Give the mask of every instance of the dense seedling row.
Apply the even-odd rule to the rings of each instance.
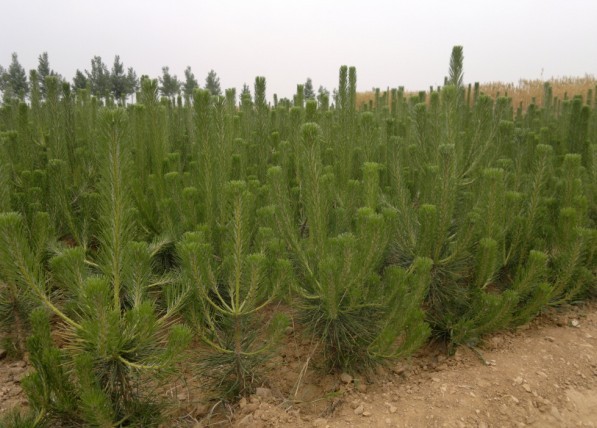
[[[8,102],[0,110],[0,319],[9,349],[16,354],[27,352],[36,371],[22,381],[32,407],[31,423],[77,425],[151,425],[160,420],[159,386],[180,359],[193,366],[220,397],[232,399],[251,392],[260,368],[272,354],[290,316],[314,344],[318,356],[329,370],[363,371],[384,360],[409,355],[434,335],[444,337],[448,344],[474,346],[486,333],[523,324],[547,307],[594,296],[597,240],[597,114],[581,97],[552,104],[547,90],[543,105],[515,111],[508,98],[492,99],[463,87],[462,48],[454,48],[445,87],[406,99],[402,90],[390,90],[388,100],[356,109],[356,69],[341,67],[336,98],[305,99],[302,84],[293,99],[267,104],[265,78],[256,77],[253,96],[245,90],[238,104],[234,89],[218,97],[198,88],[184,101],[158,97],[158,81],[144,78],[135,104],[117,108],[109,99],[104,105],[84,89],[74,93],[51,75],[44,82],[45,96],[32,92],[30,103]]]

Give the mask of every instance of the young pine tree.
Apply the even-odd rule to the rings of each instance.
[[[296,274],[301,280],[296,291],[298,295],[301,321],[321,346],[327,362],[332,369],[361,371],[366,370],[384,357],[397,357],[412,351],[426,340],[429,331],[419,306],[426,292],[431,265],[428,259],[417,259],[411,269],[390,268],[382,272],[382,262],[396,223],[397,212],[389,209],[378,211],[379,195],[379,164],[364,164],[364,183],[352,183],[355,198],[363,205],[353,204],[354,211],[347,214],[334,205],[334,176],[323,167],[320,150],[321,138],[319,126],[313,123],[305,123],[301,129],[302,139],[299,155],[301,168],[300,177],[300,201],[293,200],[282,167],[270,167],[268,174],[274,211],[274,221],[295,262]],[[294,210],[299,204],[306,217],[298,228]],[[340,220],[347,215],[354,220],[347,223]]]
[[[60,320],[58,330],[66,345],[59,351],[48,338],[49,318],[34,314],[35,334],[28,347],[37,370],[26,381],[34,409],[38,412],[38,419],[51,425],[58,423],[109,426],[124,424],[150,425],[159,420],[160,408],[151,395],[146,376],[168,369],[190,340],[190,331],[180,326],[172,326],[172,318],[182,303],[182,296],[168,279],[154,274],[152,266],[152,253],[147,243],[135,242],[135,225],[126,175],[129,170],[127,158],[130,141],[127,135],[127,117],[123,110],[103,111],[101,119],[100,160],[100,179],[98,185],[100,200],[98,251],[88,254],[80,247],[66,249],[50,259],[50,273],[35,259],[35,245],[28,239],[21,215],[13,213],[0,215],[0,224],[2,252],[12,254],[9,267],[13,276],[37,298],[40,303]],[[153,288],[170,285],[164,293],[165,306],[160,310]],[[57,289],[70,300],[64,307],[56,297]],[[142,382],[145,389],[138,389]]]
[[[257,374],[259,368],[268,357],[285,325],[285,318],[278,315],[265,319],[261,312],[277,296],[277,292],[285,281],[289,272],[289,261],[279,259],[273,248],[271,228],[257,228],[255,220],[255,195],[244,181],[230,181],[225,189],[227,222],[222,240],[222,254],[218,255],[205,232],[188,232],[177,247],[182,264],[182,274],[187,288],[191,290],[190,316],[203,342],[207,345],[208,351],[200,356],[199,371],[212,380],[212,384],[221,398],[234,399],[252,392],[258,379]]]

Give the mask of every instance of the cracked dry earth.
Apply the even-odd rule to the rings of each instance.
[[[174,396],[177,406],[172,415],[174,422],[163,426],[191,427],[224,426],[249,427],[464,427],[597,427],[597,303],[550,311],[528,325],[511,332],[504,332],[488,337],[476,352],[466,347],[459,348],[454,356],[448,356],[440,346],[429,346],[410,359],[389,365],[367,380],[347,373],[340,375],[322,375],[315,357],[309,360],[311,344],[300,335],[289,331],[282,351],[269,363],[265,382],[254,395],[227,409],[203,401],[199,383],[196,388],[188,387],[185,392]],[[27,402],[21,391],[19,382],[30,367],[23,361],[13,361],[3,358],[0,362],[0,414],[12,406],[26,406]]]

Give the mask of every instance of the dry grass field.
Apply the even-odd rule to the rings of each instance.
[[[595,93],[597,92],[597,77],[590,75],[586,75],[583,77],[568,77],[554,78],[547,80],[531,80],[521,79],[517,83],[493,82],[480,84],[480,92],[492,97],[505,96],[512,98],[513,105],[518,106],[521,102],[524,109],[534,100],[536,104],[541,105],[543,100],[545,84],[548,83],[552,89],[553,97],[562,100],[566,98],[571,98],[576,95],[582,95],[584,100],[588,101],[590,91],[592,94],[592,103],[596,101]],[[367,91],[357,93],[357,107],[375,100],[375,91]],[[417,95],[419,91],[407,91],[404,92],[407,98],[413,95]],[[386,90],[381,90],[382,96]]]

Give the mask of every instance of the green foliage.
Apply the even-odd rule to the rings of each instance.
[[[315,99],[315,93],[313,85],[311,78],[307,78],[307,79],[304,85],[304,95],[306,100]]]
[[[183,93],[187,99],[191,99],[193,95],[194,90],[199,86],[197,81],[189,65],[185,70],[185,81],[183,85]]]
[[[367,206],[358,209],[356,203],[349,214],[334,207],[334,176],[324,168],[321,159],[321,130],[316,124],[308,123],[301,127],[302,141],[300,155],[300,199],[296,203],[305,210],[304,228],[298,228],[291,208],[293,204],[281,167],[272,167],[268,172],[272,201],[275,205],[274,219],[280,234],[286,241],[296,265],[297,276],[304,279],[297,291],[300,299],[301,319],[317,340],[322,342],[327,363],[334,369],[365,370],[380,356],[402,355],[406,349],[412,349],[411,343],[421,343],[425,340],[427,331],[418,306],[422,302],[426,281],[416,281],[417,289],[408,289],[402,284],[405,280],[391,271],[384,276],[380,275],[384,255],[395,226],[397,213],[389,208],[377,212],[378,200],[379,166],[373,163],[365,164],[362,200]],[[342,224],[337,221],[344,214],[355,219],[344,225],[346,230],[336,228]],[[404,340],[404,346],[395,348],[393,342],[400,337],[411,333],[415,335]],[[406,298],[413,298],[411,307],[400,302]],[[395,307],[408,310],[395,312]]]
[[[2,90],[5,102],[14,97],[24,101],[29,92],[29,86],[26,73],[24,69],[18,61],[18,57],[16,53],[12,53],[10,65],[3,75],[2,80],[3,80],[1,90]]]
[[[212,96],[217,96],[221,95],[220,79],[219,78],[214,70],[210,70],[206,78],[205,83],[205,90],[209,91]]]
[[[159,89],[162,95],[168,98],[172,98],[178,94],[180,90],[181,84],[178,79],[177,76],[170,74],[169,67],[162,67],[162,75],[159,79],[160,86]]]
[[[285,316],[271,309],[279,301],[291,304],[300,330],[308,333],[328,368],[363,371],[386,359],[410,355],[433,333],[451,344],[475,346],[488,332],[525,324],[549,305],[572,303],[596,295],[597,203],[595,102],[575,97],[559,101],[546,85],[543,103],[515,109],[506,95],[495,99],[481,93],[478,85],[463,87],[463,48],[453,48],[446,86],[407,96],[403,88],[375,89],[373,101],[357,111],[357,69],[342,65],[333,94],[321,87],[315,101],[311,81],[298,85],[293,99],[274,97],[273,106],[267,102],[265,77],[255,77],[254,90],[245,85],[237,102],[234,88],[222,94],[216,74],[212,71],[202,90],[188,67],[183,85],[165,68],[160,80],[142,76],[139,89],[133,69],[126,72],[118,56],[110,73],[99,56],[92,59],[91,72],[77,73],[73,89],[52,72],[45,53],[27,83],[17,65],[0,72],[4,102],[0,112],[0,323],[15,354],[27,348],[36,371],[23,382],[34,414],[11,414],[5,423],[19,426],[38,421],[51,425],[156,425],[163,409],[155,389],[169,373],[194,331],[201,343],[193,360],[220,398],[233,399],[251,391],[285,324]],[[137,89],[136,104],[117,109]]]
[[[0,418],[0,426],[7,428],[35,428],[37,424],[36,423],[36,418],[34,412],[24,412],[20,409],[16,408],[13,408],[4,413]]]
[[[38,58],[38,62],[37,73],[39,80],[41,97],[46,97],[47,91],[45,85],[46,78],[49,76],[54,76],[57,74],[50,68],[48,54],[47,52],[43,52]]]
[[[284,316],[276,315],[265,321],[260,313],[278,294],[279,289],[287,279],[289,268],[289,261],[278,259],[272,262],[267,259],[278,257],[267,249],[272,245],[268,241],[257,242],[259,237],[271,235],[271,229],[261,228],[256,234],[255,215],[255,196],[244,181],[230,181],[226,187],[226,232],[222,242],[222,255],[214,254],[215,250],[203,232],[190,232],[184,235],[177,249],[182,263],[183,281],[192,293],[190,319],[196,320],[195,325],[200,336],[210,349],[207,355],[202,355],[199,363],[200,371],[213,380],[213,384],[223,397],[230,399],[252,392],[257,381],[256,371],[269,356],[285,326]]]
[[[463,70],[463,59],[464,59],[462,46],[454,46],[451,53],[449,71],[448,79],[448,83],[457,87],[463,87],[463,79],[464,75]]]
[[[94,56],[91,62],[91,71],[85,71],[89,84],[89,89],[91,94],[101,99],[107,97],[110,93],[111,90],[110,73],[107,67],[99,56]]]
[[[124,66],[117,54],[114,59],[114,63],[110,73],[110,77],[111,93],[114,99],[123,103],[127,96],[134,94],[136,92],[138,84],[136,74],[132,68],[128,68],[128,72],[125,72]]]
[[[151,253],[147,244],[133,241],[135,231],[125,173],[127,169],[126,145],[129,141],[126,130],[127,118],[123,110],[108,110],[102,114],[99,164],[100,222],[99,249],[93,256],[94,261],[88,261],[82,249],[67,250],[50,261],[53,270],[49,276],[35,257],[37,251],[25,235],[21,215],[4,213],[0,218],[3,240],[0,247],[13,255],[11,269],[13,281],[36,296],[43,305],[61,319],[61,334],[68,343],[64,351],[57,351],[49,337],[49,327],[37,336],[39,340],[32,342],[30,352],[39,356],[29,390],[30,400],[35,401],[40,417],[61,420],[76,418],[93,425],[132,423],[140,416],[148,423],[146,411],[151,407],[151,396],[140,393],[138,387],[147,372],[155,373],[169,368],[190,340],[190,332],[182,326],[171,327],[171,320],[183,301],[181,292],[168,293],[164,309],[159,312],[151,288],[171,282],[166,278],[156,277],[152,271]],[[71,300],[68,308],[61,308],[49,286],[48,276],[54,280],[59,289],[66,291]],[[74,368],[75,377],[71,381],[62,379],[66,364]],[[54,397],[65,395],[64,401],[55,402]],[[157,418],[159,413],[156,407],[152,417]],[[146,410],[138,414],[140,406]]]

